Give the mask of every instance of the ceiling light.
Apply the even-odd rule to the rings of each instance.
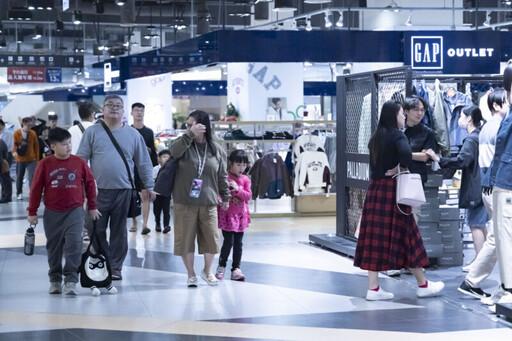
[[[343,17],[343,12],[339,12],[339,16],[340,14],[338,21],[336,23],[336,27],[342,27],[344,26]]]
[[[127,1],[121,0],[116,0],[116,4],[119,6],[124,6],[126,2]]]
[[[330,16],[330,12],[328,10],[327,13],[326,11],[324,15],[325,23],[325,28],[329,28],[332,27],[332,23],[329,17]]]
[[[304,3],[313,4],[318,4],[329,3],[333,0],[304,0]]]
[[[406,22],[405,21],[405,25],[411,27],[409,26],[413,26],[412,19],[412,15],[409,15],[409,16]]]
[[[487,11],[486,14],[486,19],[483,24],[483,26],[488,27],[492,26],[491,25],[490,21],[491,19],[491,11]]]
[[[395,1],[396,0],[392,0],[390,4],[387,6],[385,7],[387,8],[386,11],[388,11],[392,10],[394,12],[400,12],[400,6],[397,5]]]
[[[35,10],[35,6],[31,5],[29,5],[28,8],[30,10]]]
[[[310,31],[312,30],[311,19],[312,18],[308,17],[306,19],[306,31]]]
[[[82,12],[79,10],[75,10],[72,16],[72,20],[75,25],[79,25],[82,21],[83,17],[82,16]]]

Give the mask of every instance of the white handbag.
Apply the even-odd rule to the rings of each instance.
[[[412,173],[408,171],[402,171],[393,176],[397,181],[396,194],[396,198],[397,206],[401,213],[406,214],[400,209],[399,204],[408,206],[413,207],[418,207],[425,203],[426,201],[421,178],[420,174]]]

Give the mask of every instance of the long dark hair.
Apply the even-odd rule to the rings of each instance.
[[[368,145],[369,151],[370,149],[371,162],[373,165],[377,164],[379,157],[380,149],[384,136],[392,130],[398,130],[397,116],[402,106],[398,101],[390,100],[385,102],[382,108],[377,128],[373,135],[371,137]]]
[[[205,136],[208,147],[211,151],[213,156],[216,156],[217,149],[213,140],[212,135],[210,122],[209,115],[205,112],[200,110],[196,110],[191,113],[190,113],[189,117],[193,117],[196,121],[196,123],[199,123],[205,125],[206,129]]]

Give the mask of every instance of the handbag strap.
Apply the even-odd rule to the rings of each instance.
[[[130,169],[124,154],[123,153],[112,133],[104,121],[101,121],[101,124],[105,130],[123,161],[127,171],[129,179],[133,191],[135,188],[134,183],[132,178]]]

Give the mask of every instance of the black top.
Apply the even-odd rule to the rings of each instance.
[[[378,179],[385,178],[386,171],[396,167],[399,162],[402,168],[408,168],[412,159],[412,151],[406,136],[400,130],[393,130],[388,132],[387,132],[381,140],[377,142],[379,146],[379,153],[378,160],[376,165],[370,163],[371,179]],[[370,149],[370,161],[372,158],[372,152]]]
[[[438,149],[436,141],[436,135],[434,131],[420,122],[417,126],[409,127],[405,130],[405,134],[408,139],[410,145],[413,153],[418,152],[422,152],[422,150],[426,150],[431,149],[438,153]],[[421,175],[423,182],[426,182],[428,170],[426,162],[412,160],[409,169],[411,173],[417,173]]]
[[[153,131],[145,126],[144,126],[140,129],[138,129],[134,127],[142,136],[148,149],[149,154],[154,168],[158,164],[157,156],[154,139],[154,135]]]

